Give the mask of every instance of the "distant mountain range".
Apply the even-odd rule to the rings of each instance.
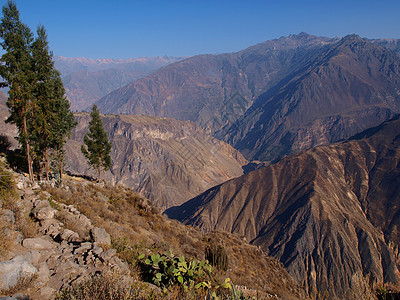
[[[160,57],[149,57],[126,59],[102,59],[74,58],[55,56],[54,59],[56,68],[62,73],[62,77],[68,99],[71,101],[71,108],[74,110],[90,110],[91,105],[102,97],[116,89],[126,85],[137,79],[141,78],[168,64],[181,60],[182,58],[166,56]]]
[[[111,93],[97,102],[101,112],[108,113],[141,114],[170,117],[181,120],[192,120],[218,137],[228,142],[239,150],[250,160],[275,161],[288,154],[322,144],[331,143],[350,136],[390,118],[399,111],[399,93],[400,73],[398,54],[399,44],[397,40],[368,40],[352,35],[342,38],[324,38],[303,33],[265,42],[236,53],[216,55],[200,55],[172,64]]]
[[[357,289],[362,276],[369,276],[370,283],[385,282],[399,283],[399,278],[397,266],[400,261],[399,249],[400,241],[399,231],[400,225],[400,120],[398,115],[396,118],[381,125],[363,132],[344,142],[328,146],[321,146],[287,157],[272,165],[259,169],[215,187],[178,207],[171,208],[165,212],[170,217],[195,226],[207,231],[222,230],[244,236],[252,243],[260,246],[270,255],[280,260],[288,270],[290,274],[312,293],[316,289],[321,292],[328,291],[331,299],[367,299],[365,295],[351,296],[351,291]]]

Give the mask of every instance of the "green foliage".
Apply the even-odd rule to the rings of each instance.
[[[206,275],[211,273],[211,267],[207,262],[195,260],[186,260],[184,256],[175,256],[171,251],[161,254],[157,253],[148,255],[142,254],[138,258],[138,266],[140,267],[142,276],[145,281],[152,282],[166,291],[169,286],[176,285],[182,288],[186,293],[190,290],[195,292],[208,287],[206,280]]]
[[[207,293],[211,299],[219,300],[222,295],[226,300],[226,290],[229,294],[233,291],[239,295],[233,288],[228,277],[223,283],[218,283],[213,274],[213,267],[206,261],[201,261],[194,259],[187,259],[183,256],[175,256],[171,250],[163,254],[153,253],[148,255],[142,254],[138,257],[138,265],[140,269],[143,280],[153,283],[162,288],[165,294],[170,289],[174,287],[179,287],[186,296],[193,297]],[[242,299],[240,298],[230,298],[233,299]]]
[[[84,137],[84,145],[81,146],[81,150],[82,152],[88,160],[89,164],[94,168],[98,170],[98,179],[100,179],[100,172],[102,167],[105,171],[111,168],[111,159],[110,155],[112,144],[108,140],[107,134],[104,129],[103,126],[99,111],[96,105],[94,105],[90,114],[91,118],[89,125],[89,131]]]
[[[60,73],[54,68],[53,56],[49,49],[46,31],[43,26],[39,26],[37,30],[37,37],[32,46],[33,69],[35,76],[35,83],[33,91],[36,103],[35,116],[34,120],[31,124],[30,132],[34,147],[37,160],[45,162],[45,169],[47,177],[50,170],[49,151],[51,148],[55,154],[51,156],[57,163],[58,166],[63,163],[64,155],[63,147],[66,142],[66,138],[70,136],[71,131],[76,124],[74,117],[71,111],[69,102],[65,97],[65,91],[60,77]],[[57,167],[58,171],[62,174],[62,167]]]
[[[205,249],[205,256],[206,260],[208,260],[211,265],[216,267],[220,270],[226,271],[228,268],[228,256],[223,246],[214,244],[212,245],[208,245]]]
[[[19,11],[13,1],[9,1],[3,8],[3,16],[0,23],[0,31],[1,45],[5,53],[1,56],[0,75],[6,81],[0,83],[0,87],[9,86],[7,105],[10,111],[10,116],[7,121],[15,124],[18,128],[19,142],[26,155],[30,180],[33,180],[32,157],[36,159],[37,166],[44,160],[48,178],[49,166],[48,150],[51,149],[58,154],[53,156],[62,163],[64,157],[62,149],[72,129],[76,125],[73,115],[69,109],[69,102],[65,97],[65,91],[58,71],[54,69],[53,55],[49,49],[46,31],[42,25],[37,28],[37,37],[33,42],[33,35],[28,26],[22,23],[19,18]]]
[[[34,83],[34,74],[32,68],[32,59],[30,51],[30,46],[33,39],[32,33],[28,27],[20,21],[19,12],[14,2],[9,1],[3,7],[3,16],[0,23],[0,33],[1,43],[4,53],[1,57],[2,64],[0,66],[0,76],[6,81],[0,83],[0,87],[9,87],[7,104],[10,111],[10,116],[7,121],[17,125],[19,136],[19,142],[27,156],[28,169],[30,179],[33,180],[28,129],[27,121],[33,119],[32,111],[34,107],[33,102],[32,88]]]

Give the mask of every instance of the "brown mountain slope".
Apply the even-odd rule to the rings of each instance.
[[[211,244],[221,245],[228,256],[228,270],[219,272],[214,267],[210,277],[196,278],[200,281],[213,279],[212,287],[228,278],[248,295],[258,295],[260,299],[307,299],[305,292],[291,277],[279,262],[263,253],[258,247],[249,244],[239,237],[227,233],[215,232],[204,234],[197,230],[161,215],[150,201],[140,196],[130,188],[90,182],[81,178],[65,176],[62,186],[55,187],[45,183],[32,185],[24,175],[16,173],[6,168],[4,157],[0,157],[0,221],[0,299],[36,299],[40,300],[61,299],[202,299],[206,297],[190,297],[195,289],[191,285],[189,293],[184,293],[179,283],[173,283],[166,293],[152,289],[143,280],[153,283],[152,278],[140,272],[138,256],[143,253],[163,254],[170,249],[177,255],[184,255],[186,260],[192,259],[205,260],[205,248]],[[76,284],[83,284],[85,292],[75,293],[65,290]],[[93,285],[85,281],[101,274],[101,279],[92,281]],[[24,293],[17,296],[10,297],[18,293]],[[110,283],[109,276],[114,279]]]
[[[347,298],[358,275],[369,276],[375,282],[398,282],[399,246],[400,242],[398,231],[400,224],[400,187],[399,183],[400,165],[400,120],[397,118],[346,142],[330,146],[318,147],[283,159],[275,164],[259,169],[215,187],[178,207],[172,208],[166,211],[167,215],[206,230],[223,230],[243,235],[255,245],[259,245],[270,255],[280,260],[294,277],[311,291],[316,287],[320,291],[328,290],[331,297]]]
[[[370,127],[375,126],[399,113],[400,60],[396,52],[398,41],[368,40],[352,35],[339,39],[316,37],[302,33],[262,43],[236,53],[196,56],[166,67],[114,92],[99,100],[98,105],[101,111],[111,113],[143,114],[170,117],[182,120],[191,120],[214,133],[217,138],[222,139],[241,151],[248,160],[274,161],[286,155],[315,146],[335,142],[347,138]]]
[[[274,93],[268,92],[260,96],[254,105],[234,124],[218,132],[216,136],[228,142],[250,159],[274,161],[285,155],[301,150],[308,149],[316,145],[327,144],[349,137],[370,127],[375,126],[392,117],[396,113],[400,112],[400,61],[397,55],[391,51],[374,44],[355,35],[351,35],[344,38],[338,42],[330,45],[321,52],[315,54],[300,72],[293,74],[290,79],[277,85]]]
[[[272,87],[291,73],[302,67],[312,53],[327,43],[332,43],[332,39],[301,34],[264,42],[239,52],[219,55],[199,55],[165,67],[150,75],[111,93],[97,102],[99,109],[105,113],[141,114],[170,117],[181,120],[190,120],[213,132],[228,124],[232,123],[247,110],[258,96]]]
[[[90,108],[93,103],[114,90],[126,85],[155,71],[160,68],[177,61],[183,58],[171,57],[167,56],[161,57],[149,57],[126,59],[104,59],[72,58],[55,56],[55,67],[62,73],[62,77],[68,99],[71,101],[71,108],[74,110],[82,110]]]
[[[164,209],[174,205],[178,205],[215,185],[243,174],[242,166],[247,162],[240,153],[227,144],[216,139],[207,134],[203,130],[193,123],[188,121],[184,122],[171,119],[142,116],[116,115],[108,115],[103,117],[104,127],[113,145],[112,152],[112,171],[105,174],[105,178],[112,183],[121,183],[134,188],[148,197],[156,204]],[[79,123],[66,147],[67,151],[67,169],[73,173],[91,175],[95,175],[94,171],[89,168],[83,155],[80,150],[84,135],[87,131],[90,118],[88,114],[78,114],[76,119]]]

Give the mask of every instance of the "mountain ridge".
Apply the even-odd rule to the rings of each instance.
[[[114,91],[97,102],[101,111],[107,113],[141,114],[170,117],[181,120],[190,120],[237,148],[250,160],[276,161],[281,157],[297,151],[347,138],[369,127],[375,126],[399,112],[399,91],[395,89],[399,84],[399,63],[398,54],[385,47],[390,42],[365,40],[354,34],[341,38],[324,38],[301,33],[257,44],[238,52],[215,55],[199,55],[163,68],[118,90]],[[352,112],[348,109],[349,103],[353,108]]]
[[[253,244],[260,246],[270,255],[280,260],[288,270],[290,274],[310,292],[316,288],[320,291],[328,291],[331,298],[354,299],[347,294],[352,290],[355,276],[369,276],[371,282],[391,282],[395,284],[399,281],[398,270],[400,240],[397,233],[400,225],[398,202],[400,201],[398,180],[400,156],[400,121],[397,115],[395,118],[346,141],[328,146],[320,146],[288,156],[269,166],[261,168],[217,186],[194,198],[178,207],[168,209],[165,213],[170,217],[200,228],[205,231],[214,230],[222,230],[245,236]]]

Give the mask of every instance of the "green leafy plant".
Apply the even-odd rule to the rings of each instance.
[[[205,276],[206,274],[205,270],[208,266],[205,261],[191,260],[186,260],[184,256],[176,256],[170,251],[169,251],[164,254],[157,253],[148,255],[146,258],[145,254],[139,255],[139,265],[142,271],[142,275],[146,281],[151,281],[158,286],[165,288],[171,285],[180,285],[186,292],[190,288],[195,288],[199,289],[203,285],[198,285]]]

